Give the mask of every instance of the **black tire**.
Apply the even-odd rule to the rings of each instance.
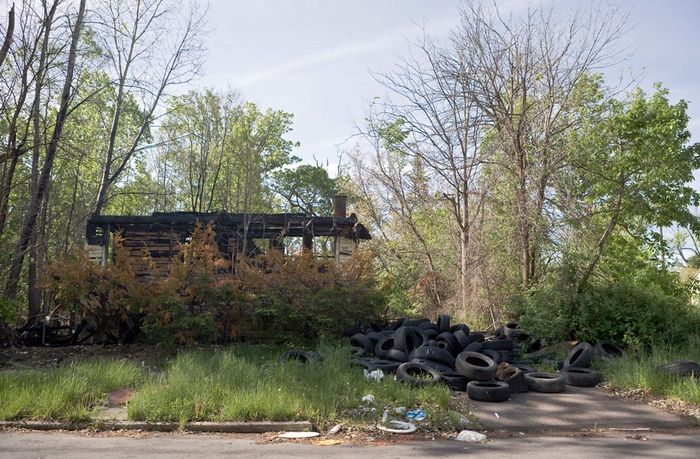
[[[482,350],[482,346],[481,343],[477,342],[472,342],[466,347],[465,347],[464,351],[476,352],[480,352]]]
[[[427,386],[437,384],[441,379],[440,373],[436,370],[425,365],[415,362],[408,362],[400,365],[396,371],[396,378],[414,386]]]
[[[372,361],[364,359],[354,359],[350,361],[351,366],[361,367],[371,372],[377,369],[376,365],[373,364]]]
[[[457,329],[452,333],[458,343],[458,352],[463,351],[470,343],[468,336],[468,331],[466,332],[462,329]]]
[[[316,352],[309,352],[298,350],[290,350],[285,352],[280,356],[279,361],[282,365],[290,361],[296,361],[305,364],[319,361],[323,360],[321,355]]]
[[[370,332],[365,335],[372,341],[373,345],[372,352],[374,351],[374,346],[376,346],[376,344],[383,336],[381,333],[377,332]]]
[[[508,384],[501,381],[492,380],[488,381],[472,381],[467,384],[467,394],[470,399],[485,402],[502,402],[507,401],[510,397],[510,388]]]
[[[525,373],[521,370],[508,364],[503,363],[498,366],[497,373],[498,380],[500,380],[508,384],[512,393],[520,393],[529,391],[529,387],[524,377]]]
[[[406,352],[396,349],[390,349],[386,354],[385,359],[388,360],[400,362],[404,363],[409,360],[409,356]]]
[[[529,332],[521,329],[510,329],[506,331],[506,337],[513,340],[515,344],[520,344],[529,345],[532,341],[532,337]]]
[[[530,390],[534,392],[551,393],[555,393],[564,392],[566,385],[566,380],[562,374],[541,372],[533,372],[525,374],[525,379]]]
[[[458,330],[462,330],[465,334],[465,335],[469,335],[470,331],[470,328],[465,324],[456,324],[451,326],[449,331],[453,333],[454,333]]]
[[[482,354],[474,352],[464,351],[458,355],[455,361],[455,366],[457,371],[468,379],[475,381],[484,381],[494,379],[496,375],[497,365],[491,358]]]
[[[386,335],[376,343],[374,351],[375,355],[381,359],[384,359],[386,356],[388,351],[394,347],[394,335]]]
[[[357,333],[350,338],[350,342],[352,346],[364,348],[367,353],[373,353],[375,345],[370,338],[366,335],[359,333]]]
[[[442,340],[440,341],[435,341],[435,346],[440,348],[448,352],[452,355],[455,355],[451,346],[448,342]]]
[[[440,314],[442,315],[438,315],[437,322],[438,329],[441,333],[444,332],[449,332],[450,328],[450,316],[446,314]]]
[[[567,385],[582,387],[594,387],[602,381],[602,376],[597,371],[587,368],[570,367],[561,371],[564,376]]]
[[[367,351],[364,348],[360,347],[355,346],[351,347],[351,354],[355,357],[362,357],[366,355],[367,355]]]
[[[434,369],[441,373],[454,371],[454,368],[440,362],[437,362],[425,359],[416,358],[412,358],[408,361],[413,362],[417,362]]]
[[[499,339],[497,340],[485,341],[481,343],[483,349],[490,349],[499,351],[504,350],[511,350],[515,347],[512,339]]]
[[[416,326],[424,331],[428,330],[433,330],[438,331],[438,329],[437,325],[432,323],[428,321],[429,322],[424,322]]]
[[[586,342],[581,342],[572,349],[563,363],[563,367],[564,369],[572,367],[583,368],[587,368],[591,366],[592,358],[593,346]]]
[[[455,371],[447,371],[445,372],[441,372],[442,380],[451,390],[463,392],[466,391],[468,379],[459,373]]]
[[[401,364],[401,362],[385,360],[381,359],[368,361],[377,368],[382,370],[386,374],[395,373],[397,369]]]
[[[396,330],[394,336],[395,339],[394,344],[394,349],[396,349],[409,353],[427,341],[427,340],[422,330],[414,326],[404,326]]]
[[[455,355],[459,353],[460,349],[459,343],[453,334],[449,332],[442,332],[434,339],[439,342],[442,341],[448,343],[450,349],[452,354]]]
[[[625,351],[620,347],[612,343],[606,341],[598,340],[593,348],[593,358],[611,359],[623,357],[625,355]]]
[[[407,319],[405,318],[400,318],[389,328],[393,328],[391,329],[396,330],[402,326]]]
[[[438,329],[431,328],[424,330],[423,333],[426,338],[426,340],[432,340],[436,338],[439,333],[437,330]]]
[[[500,352],[490,349],[483,349],[479,352],[489,357],[494,360],[494,361],[497,365],[501,363],[502,361],[502,357]]]
[[[688,360],[680,360],[659,366],[659,371],[666,374],[674,375],[678,376],[685,377],[691,376],[700,377],[700,365],[696,362]]]
[[[521,370],[522,370],[523,373],[529,373],[537,371],[534,368],[522,363],[514,362],[513,363],[509,363],[509,365],[510,365]]]
[[[485,336],[483,333],[477,332],[473,332],[469,334],[470,341],[474,342],[478,342],[481,343],[485,341]]]
[[[413,351],[410,355],[410,359],[423,359],[438,362],[448,366],[454,369],[455,363],[455,358],[447,351],[438,347],[432,346],[421,346]]]

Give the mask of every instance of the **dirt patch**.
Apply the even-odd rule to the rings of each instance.
[[[684,401],[675,399],[671,399],[653,395],[647,391],[640,389],[618,389],[611,386],[607,383],[602,383],[599,387],[619,398],[645,404],[659,408],[663,410],[680,416],[689,418],[700,426],[700,407],[694,404]]]
[[[158,346],[139,344],[132,345],[97,345],[54,347],[13,347],[0,349],[0,371],[11,370],[55,368],[61,366],[68,366],[74,363],[86,361],[98,358],[107,358],[133,362],[145,368],[156,372],[161,370],[167,359],[176,355],[178,351],[177,349],[168,349]]]

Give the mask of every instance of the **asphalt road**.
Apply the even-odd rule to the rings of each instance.
[[[681,435],[623,432],[585,437],[577,436],[539,437],[523,436],[491,439],[482,444],[470,444],[447,440],[405,442],[383,446],[357,445],[318,446],[310,444],[288,443],[257,444],[254,439],[244,439],[228,435],[157,434],[137,438],[121,436],[95,436],[82,433],[44,432],[0,432],[0,458],[96,458],[103,459],[118,458],[201,457],[212,458],[219,457],[310,458],[331,457],[335,459],[348,458],[394,458],[417,457],[426,458],[463,456],[486,453],[489,458],[535,457],[539,459],[560,458],[616,458],[625,457],[648,458],[700,458],[700,431],[692,430]]]

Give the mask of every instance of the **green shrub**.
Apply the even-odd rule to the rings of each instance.
[[[613,279],[599,280],[578,292],[564,271],[559,272],[539,285],[522,298],[517,306],[521,325],[537,335],[551,338],[556,340],[571,339],[592,341],[598,339],[608,340],[634,348],[646,348],[653,342],[663,340],[677,343],[685,341],[700,325],[700,316],[697,309],[690,303],[691,291],[689,287],[682,285],[674,274],[659,270],[633,273]]]

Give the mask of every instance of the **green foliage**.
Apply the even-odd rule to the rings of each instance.
[[[20,316],[22,311],[23,302],[17,299],[11,300],[4,296],[0,295],[0,327],[4,324],[14,324]]]
[[[312,215],[331,215],[333,210],[333,198],[337,192],[336,179],[330,178],[326,170],[322,167],[302,164],[293,169],[283,169],[274,173],[271,185],[272,189],[285,200],[291,211],[300,211]]]
[[[609,277],[601,278],[587,285],[583,291],[576,290],[576,276],[571,265],[551,275],[539,285],[522,297],[517,308],[522,326],[541,336],[557,339],[574,339],[591,341],[601,339],[619,343],[631,348],[643,349],[660,340],[682,344],[700,325],[700,310],[690,303],[692,288],[681,283],[677,275],[659,268],[647,261],[616,259],[602,267]],[[628,269],[615,272],[609,265],[619,263]]]

